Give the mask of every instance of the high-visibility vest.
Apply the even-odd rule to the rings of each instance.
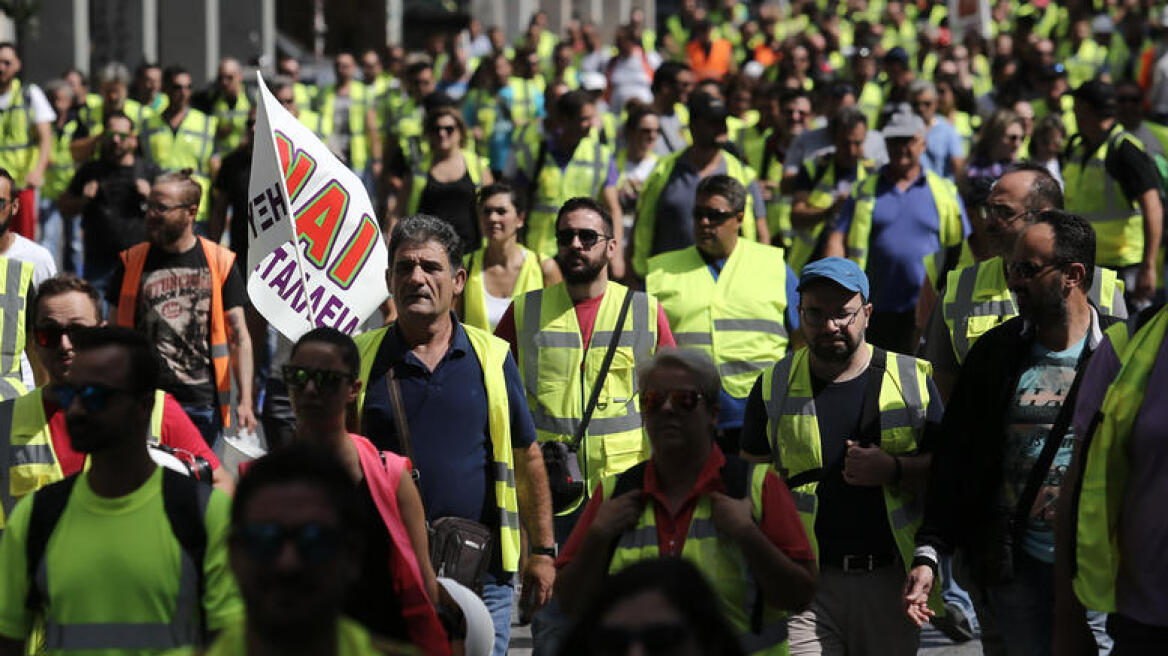
[[[943,248],[922,258],[925,269],[926,280],[933,289],[939,291],[944,289],[949,272],[971,266],[977,262],[967,239],[958,246]]]
[[[222,293],[235,259],[235,253],[199,236],[198,241],[204,252],[211,276],[210,331],[210,354],[223,428],[231,426],[229,404],[231,385],[230,366],[230,350],[227,338],[227,326]],[[136,328],[138,298],[143,270],[151,246],[149,242],[143,242],[121,252],[120,256],[125,270],[118,303],[116,324],[129,328]]]
[[[537,118],[538,112],[536,97],[543,95],[542,78],[534,78],[530,79],[512,76],[507,83],[507,88],[512,89],[511,102],[507,107],[510,113],[511,122],[517,126],[525,124]]]
[[[247,119],[252,104],[242,89],[237,96],[233,107],[228,104],[227,99],[220,95],[214,102],[211,110],[220,127],[228,122],[232,127],[231,131],[224,137],[216,140],[216,152],[223,153],[231,151],[238,146],[247,130]]]
[[[880,84],[875,80],[869,80],[861,87],[857,101],[857,105],[865,115],[869,129],[875,129],[878,123],[884,102],[884,91]]]
[[[427,184],[430,169],[432,165],[431,158],[428,153],[417,168],[413,170],[413,178],[410,195],[406,208],[406,216],[416,214],[424,190]],[[483,172],[489,170],[489,165],[485,158],[479,156],[470,150],[461,151],[470,180],[476,191],[480,188]]]
[[[354,80],[349,83],[350,104],[348,114],[348,122],[350,138],[349,147],[349,161],[345,163],[357,173],[364,172],[369,156],[369,144],[366,129],[366,115],[371,99],[364,84]],[[332,135],[335,125],[335,108],[337,93],[335,85],[330,85],[319,93],[317,110],[321,116],[323,134]]]
[[[214,137],[217,125],[216,119],[192,108],[188,108],[177,130],[173,130],[162,114],[150,116],[141,132],[141,148],[145,159],[156,164],[164,171],[169,172],[190,168],[193,172],[192,178],[200,185],[202,193],[196,217],[196,221],[205,221],[209,217],[210,195],[210,165],[214,150]]]
[[[462,322],[490,332],[491,328],[487,314],[483,273],[483,264],[486,251],[485,246],[465,256],[464,265],[468,272],[467,281],[463,292],[464,314]],[[535,252],[520,246],[525,254],[524,259],[510,296],[513,300],[532,290],[542,288],[544,284],[543,272],[541,264],[542,256]]]
[[[1075,89],[1083,83],[1095,77],[1107,61],[1108,55],[1108,48],[1098,44],[1093,38],[1088,38],[1082,42],[1076,52],[1068,57],[1062,57],[1067,71],[1067,78],[1071,88]]]
[[[28,295],[35,268],[32,263],[0,256],[0,287],[3,291],[0,301],[0,401],[16,398],[28,391],[24,384],[21,369],[21,356],[25,351],[27,340],[26,326],[29,299]]]
[[[323,131],[323,120],[322,115],[317,112],[298,108],[298,113],[297,118],[303,125],[307,127],[319,138],[323,140],[326,136]]]
[[[471,117],[470,127],[482,127],[483,138],[476,143],[476,152],[481,156],[485,157],[489,155],[489,139],[495,128],[496,121],[499,115],[499,101],[497,95],[485,89],[476,88],[468,90],[463,112]]]
[[[1168,310],[1162,309],[1123,346],[1117,349],[1122,366],[1108,388],[1101,406],[1093,421],[1094,430],[1083,438],[1081,451],[1084,455],[1081,470],[1081,483],[1073,503],[1072,585],[1076,595],[1086,608],[1102,612],[1116,612],[1116,583],[1120,563],[1119,526],[1130,470],[1132,430],[1146,399],[1148,382],[1165,343],[1164,339],[1168,324]]]
[[[4,527],[15,503],[25,496],[49,484],[65,478],[53,446],[48,419],[45,415],[43,401],[44,389],[42,386],[16,398],[0,402],[0,436],[7,436],[7,444],[0,444],[4,451],[0,461],[8,480],[7,484],[0,484],[0,530]],[[148,441],[157,444],[161,441],[166,392],[157,389],[149,426]]]
[[[299,110],[303,110],[312,107],[316,94],[316,88],[299,82],[293,84],[294,101]]]
[[[776,190],[765,204],[765,216],[772,243],[780,244],[786,250],[794,243],[794,233],[791,217],[793,202],[791,195],[778,192],[777,188],[784,175],[783,162],[772,149],[767,147],[768,142],[774,134],[774,129],[768,129],[762,136],[761,140],[747,145],[750,149],[746,154],[749,159],[744,162],[756,173],[759,180],[776,184]],[[748,202],[752,195],[747,194]]]
[[[56,201],[64,191],[73,177],[76,167],[72,154],[70,146],[79,125],[77,120],[69,120],[59,131],[53,125],[53,138],[50,151],[50,160],[46,171],[44,184],[41,189],[41,196],[49,200]]]
[[[783,480],[789,480],[802,473],[823,468],[822,443],[811,381],[809,350],[804,346],[764,372],[761,382],[762,396],[768,419],[766,433],[770,442],[774,468]],[[888,352],[878,400],[881,450],[893,456],[915,456],[924,430],[929,399],[928,379],[932,366],[926,361],[902,354]],[[916,532],[922,520],[923,496],[898,486],[884,485],[882,489],[888,523],[906,572],[912,563]],[[792,488],[791,493],[813,550],[818,560],[819,551],[815,528],[818,507],[817,480]],[[936,587],[930,600],[931,606],[940,595]]]
[[[942,301],[942,316],[949,331],[957,362],[962,363],[975,342],[988,331],[1019,314],[1015,298],[1009,288],[1004,264],[998,256],[949,272]],[[1113,270],[1096,266],[1088,298],[1102,314],[1126,321],[1128,314],[1124,297],[1124,283]]]
[[[846,255],[862,268],[866,268],[869,244],[873,222],[873,213],[877,201],[876,188],[881,176],[872,175],[856,186],[852,193],[855,202],[853,216],[845,241]],[[957,191],[954,183],[931,172],[926,170],[924,174],[933,199],[938,219],[938,236],[942,247],[953,246],[964,240],[960,206],[957,199]]]
[[[506,572],[517,572],[520,547],[518,506],[515,478],[515,468],[512,448],[510,410],[503,370],[510,348],[506,342],[477,327],[464,325],[465,331],[482,369],[488,409],[488,424],[493,462],[489,470],[494,482],[494,494],[499,513],[500,531],[499,541],[503,568]],[[389,328],[388,326],[358,335],[354,339],[361,357],[360,378],[363,384],[357,399],[357,413],[361,415],[374,360]]]
[[[589,495],[602,477],[619,473],[648,458],[651,446],[642,427],[641,404],[635,371],[652,357],[656,348],[658,303],[653,297],[609,281],[597,312],[589,345],[583,346],[575,309],[564,283],[532,291],[514,300],[513,307],[520,368],[538,440],[568,442],[572,440],[583,414],[613,333],[625,295],[634,294],[621,336],[578,455],[585,480],[585,495]]]
[[[807,199],[808,204],[812,209],[821,210],[831,207],[835,201],[836,179],[836,168],[833,155],[829,153],[818,157],[805,159],[804,165],[813,184]],[[794,272],[798,274],[816,252],[826,221],[809,228],[792,229],[791,247],[788,251],[788,262]],[[873,162],[862,160],[856,163],[856,179],[854,183],[857,187],[875,173]]]
[[[786,613],[762,600],[762,593],[741,550],[718,531],[712,517],[712,504],[709,495],[703,495],[697,500],[680,556],[694,565],[714,589],[724,615],[737,634],[744,651],[749,654],[784,656],[788,654]],[[610,575],[641,561],[660,558],[654,503],[645,503],[635,526],[621,534],[613,551],[608,570]],[[753,465],[747,469],[749,495],[754,522],[762,521],[764,481],[769,468],[765,465]],[[617,475],[602,480],[605,499],[611,498],[617,485]],[[761,610],[761,626],[755,631],[756,613]]]
[[[744,124],[741,129],[735,132],[734,142],[739,152],[742,156],[742,161],[755,170],[760,177],[766,177],[763,167],[764,155],[767,141],[773,133],[773,128],[763,127],[757,123],[748,126]]]
[[[1096,260],[1099,265],[1118,268],[1140,263],[1143,258],[1144,240],[1143,221],[1139,206],[1134,200],[1129,201],[1119,183],[1108,175],[1105,164],[1107,154],[1112,147],[1118,147],[1125,140],[1144,152],[1143,144],[1131,134],[1123,130],[1116,124],[1108,135],[1083,162],[1083,143],[1080,137],[1070,147],[1071,156],[1062,169],[1065,193],[1065,207],[1068,212],[1079,214],[1091,222],[1096,234]]]
[[[646,179],[637,203],[633,245],[633,269],[638,276],[645,277],[648,273],[648,261],[651,256],[658,222],[657,205],[660,196],[671,177],[672,172],[677,162],[688,150],[688,148],[661,157]],[[724,150],[721,154],[726,166],[726,174],[740,182],[746,188],[755,180],[755,172],[740,160]],[[743,223],[739,235],[751,241],[757,241],[756,215],[752,195],[747,192]],[[679,217],[683,221],[692,221],[692,217]]]
[[[585,136],[577,145],[571,160],[562,171],[548,152],[540,163],[538,154],[521,148],[515,152],[518,169],[524,173],[529,185],[534,185],[535,191],[527,216],[527,233],[525,243],[528,248],[548,256],[556,255],[555,222],[560,206],[570,198],[581,196],[600,199],[606,181],[612,156],[612,150],[591,136]],[[537,171],[536,164],[543,164]]]
[[[86,127],[88,135],[92,137],[102,134],[104,130],[104,119],[105,113],[104,100],[95,105],[85,105],[78,109],[77,121]],[[146,121],[156,114],[150,107],[127,97],[123,104],[121,112],[133,120],[135,129],[140,134],[144,132]],[[94,160],[99,156],[95,151]]]
[[[35,167],[38,157],[37,134],[34,121],[35,120],[29,88],[22,85],[21,79],[13,79],[10,84],[11,104],[7,110],[0,111],[0,164],[13,176],[17,189],[25,187],[25,178]]]
[[[786,295],[786,266],[783,249],[739,239],[716,280],[696,247],[691,247],[658,255],[650,259],[645,289],[658,299],[664,309],[678,347],[701,350],[711,357],[718,369],[723,390],[732,397],[744,400],[761,371],[771,366],[785,355],[789,338],[784,322],[789,301]]]

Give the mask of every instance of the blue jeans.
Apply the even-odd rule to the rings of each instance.
[[[495,640],[493,656],[506,656],[509,645],[512,608],[514,592],[514,587],[511,582],[503,583],[492,582],[493,578],[488,575],[488,581],[484,584],[481,597],[492,618],[495,632]]]
[[[55,201],[41,198],[38,213],[41,226],[41,237],[40,242],[52,255],[58,270],[75,272],[79,276],[83,274],[82,258],[83,248],[79,216],[65,218],[58,209]]]
[[[953,574],[953,556],[947,556],[943,555],[940,559],[941,596],[944,602],[955,606],[960,609],[968,620],[972,629],[975,633],[979,627],[976,612],[972,600],[969,595],[958,583]]]
[[[219,411],[215,406],[186,404],[180,404],[183,409],[200,432],[208,447],[214,449],[219,438],[221,423]]]

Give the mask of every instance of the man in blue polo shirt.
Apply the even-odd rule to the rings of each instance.
[[[883,132],[890,160],[879,172],[856,187],[841,209],[834,232],[829,237],[825,252],[829,256],[847,256],[864,268],[871,283],[873,311],[867,334],[869,342],[888,350],[906,353],[913,353],[914,311],[925,270],[923,259],[925,255],[959,243],[970,233],[970,227],[962,202],[953,183],[922,167],[921,156],[925,148],[927,127],[919,116],[908,112],[892,115]]]

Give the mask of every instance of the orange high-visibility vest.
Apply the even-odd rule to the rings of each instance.
[[[223,428],[230,427],[230,411],[228,403],[230,396],[230,372],[229,361],[230,351],[227,341],[226,321],[223,306],[222,291],[235,259],[235,253],[199,236],[198,241],[202,246],[210,269],[212,282],[211,315],[211,346],[210,350]],[[116,322],[120,326],[134,328],[141,277],[150,247],[150,242],[142,242],[120,253],[125,270],[120,292]]]

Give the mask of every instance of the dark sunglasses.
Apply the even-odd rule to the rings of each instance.
[[[651,412],[659,411],[668,399],[672,408],[688,412],[694,410],[704,397],[700,391],[685,389],[675,389],[666,391],[658,390],[652,390],[641,393],[644,410]]]
[[[611,239],[611,236],[604,235],[593,229],[562,229],[556,231],[556,240],[559,247],[563,248],[571,246],[577,237],[582,245],[585,249],[590,249],[596,245],[597,241]]]
[[[59,407],[67,409],[71,407],[75,398],[79,398],[83,409],[88,412],[95,413],[105,409],[114,396],[120,394],[131,394],[131,390],[116,388],[100,384],[92,384],[77,386],[63,384],[52,387],[52,393]]]
[[[693,217],[695,221],[700,221],[704,218],[714,225],[719,225],[737,216],[737,212],[731,210],[723,211],[717,210],[709,207],[695,206],[693,210]]]
[[[1039,265],[1028,261],[1019,261],[1007,263],[1006,267],[1008,275],[1023,280],[1028,280],[1032,279],[1048,269],[1062,266],[1063,262],[1057,262]]]
[[[61,337],[66,334],[72,339],[76,331],[90,327],[79,324],[72,324],[64,326],[59,324],[51,323],[39,327],[35,327],[33,332],[36,343],[41,347],[54,347],[60,344]]]
[[[328,393],[336,390],[340,384],[351,377],[348,373],[334,370],[317,369],[304,367],[288,364],[283,367],[283,376],[285,384],[293,388],[301,389],[307,386],[309,381],[313,382],[318,391]]]
[[[626,654],[634,644],[640,644],[645,652],[652,656],[663,656],[676,652],[691,635],[689,629],[680,622],[670,624],[652,624],[634,629],[619,627],[598,627],[593,636],[594,653],[602,655]]]
[[[436,125],[433,129],[434,133],[439,134],[447,134],[445,135],[453,134],[456,130],[458,126],[450,125]]]
[[[292,528],[273,523],[256,522],[242,526],[233,535],[233,540],[243,548],[251,558],[257,561],[268,563],[278,557],[286,542],[291,540],[300,556],[309,564],[321,564],[331,561],[339,553],[341,542],[340,532],[334,528],[312,523]]]

